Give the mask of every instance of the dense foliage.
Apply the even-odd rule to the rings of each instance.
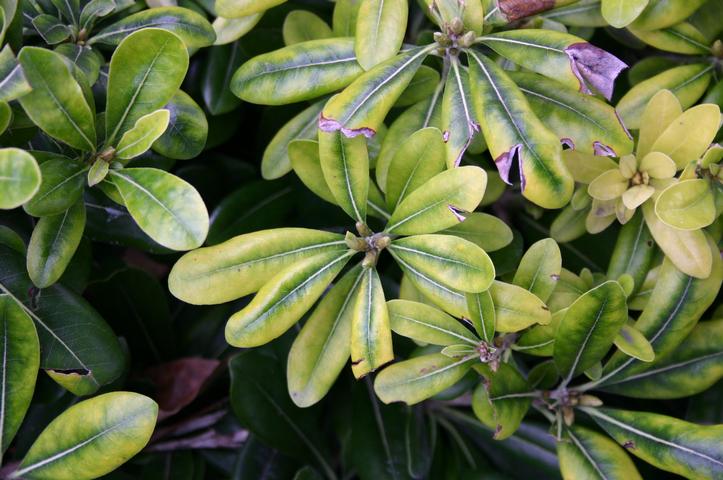
[[[537,478],[552,479],[723,478],[723,310],[717,302],[723,277],[723,149],[721,145],[723,1],[719,0],[147,0],[0,0],[0,478],[49,479],[384,479]]]

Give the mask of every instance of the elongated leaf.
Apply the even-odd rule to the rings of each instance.
[[[576,375],[586,370],[603,358],[611,346],[622,325],[627,321],[627,309],[625,301],[625,293],[617,282],[608,281],[584,294],[569,307],[557,330],[554,351],[554,358],[560,372],[567,382]]]
[[[714,478],[723,472],[723,444],[719,441],[723,433],[723,425],[701,426],[663,415],[606,408],[595,409],[584,407],[583,410],[591,416],[593,420],[620,444],[627,446],[630,453],[663,470],[679,474],[691,479],[705,479]]]
[[[139,118],[131,129],[125,132],[118,143],[115,154],[116,158],[127,160],[131,159],[146,152],[157,138],[161,136],[168,126],[170,115],[169,109],[160,109]]]
[[[89,399],[72,406],[49,424],[33,444],[16,471],[12,474],[12,478],[41,479],[52,478],[60,480],[84,478],[96,478],[112,471],[138,453],[148,442],[154,429],[158,412],[158,405],[148,397],[133,392],[112,392]]]
[[[470,63],[470,79],[475,109],[480,120],[485,139],[502,178],[505,182],[510,183],[509,174],[516,156],[518,160],[522,190],[525,197],[545,208],[558,208],[566,204],[573,192],[573,179],[564,166],[560,157],[561,151],[559,140],[539,120],[534,114],[524,96],[505,72],[493,62],[481,55],[469,52],[468,56]]]
[[[304,315],[324,292],[327,286],[341,270],[354,252],[350,251],[331,251],[306,258],[295,263],[271,278],[259,291],[252,301],[243,309],[231,316],[226,326],[226,339],[232,346],[247,347],[262,345],[281,335]]]
[[[104,28],[88,40],[88,44],[118,45],[126,37],[136,31],[147,28],[156,28],[170,31],[179,37],[189,47],[205,47],[213,44],[216,39],[215,32],[207,20],[200,14],[190,9],[173,6],[162,6],[141,11],[128,16]]]
[[[485,252],[473,243],[458,237],[445,235],[433,235],[418,235],[395,240],[388,248],[390,252],[405,268],[409,268],[434,281],[456,290],[467,292],[480,292],[488,289],[495,276],[494,266]]]
[[[208,59],[205,65],[203,79],[201,83],[203,99],[207,110],[214,116],[233,111],[242,101],[230,91],[230,84],[233,74],[247,58],[238,43],[235,42],[229,45],[221,45],[213,47],[208,50]]]
[[[626,274],[631,275],[634,281],[633,293],[637,292],[641,287],[650,268],[656,251],[652,238],[641,213],[636,213],[631,220],[624,225],[620,231],[610,261],[607,272],[608,278],[617,279]]]
[[[454,359],[438,353],[418,357],[393,364],[380,372],[375,379],[374,388],[377,395],[384,403],[388,403],[400,401],[409,405],[413,405],[447,389],[459,381],[470,370],[472,361],[477,355]]]
[[[492,252],[500,249],[510,244],[513,238],[513,234],[510,228],[506,223],[495,216],[480,212],[470,212],[464,221],[443,231],[446,234],[458,236],[474,243],[487,252]]]
[[[367,198],[369,187],[369,160],[366,141],[363,137],[353,138],[347,138],[340,132],[319,132],[319,159],[324,178],[338,205],[355,221],[365,223],[366,219]]]
[[[205,148],[209,128],[207,119],[201,107],[186,93],[179,90],[164,107],[170,114],[168,127],[153,144],[153,150],[167,158],[186,160],[198,156]]]
[[[685,22],[659,30],[647,31],[634,28],[628,30],[639,39],[648,44],[660,50],[683,54],[702,55],[708,54],[710,50],[707,39],[699,30],[689,23]]]
[[[216,0],[214,4],[216,12],[219,16],[227,18],[234,18],[245,17],[257,13],[262,12],[275,6],[283,3],[287,0]]]
[[[594,153],[606,147],[612,150],[616,156],[622,156],[632,152],[633,144],[632,139],[621,122],[613,107],[594,97],[560,86],[558,82],[531,73],[513,72],[510,75],[528,100],[533,111],[549,129],[553,131],[559,138],[571,141],[576,150],[586,153]]]
[[[315,309],[297,336],[289,352],[287,371],[287,381],[289,393],[296,406],[307,407],[321,400],[329,390],[349,359],[350,355],[350,341],[354,303],[361,283],[364,272],[361,266],[357,266],[352,269],[332,288]]]
[[[124,204],[141,229],[161,245],[177,250],[187,250],[199,247],[205,239],[209,227],[208,213],[201,197],[193,187],[182,179],[161,170],[150,168],[131,168],[110,172],[110,177],[123,199]]]
[[[336,205],[337,201],[330,189],[326,181],[320,164],[319,153],[319,142],[312,140],[293,140],[288,147],[288,154],[293,168],[296,174],[306,187],[319,197],[328,202]]]
[[[443,346],[459,344],[477,345],[479,341],[473,334],[458,321],[437,308],[422,303],[406,300],[392,300],[387,303],[392,330],[396,333],[420,342]]]
[[[0,52],[0,101],[8,102],[16,99],[30,92],[32,88],[25,75],[9,44],[4,46]],[[0,33],[0,40],[2,35]]]
[[[637,374],[618,380],[612,380],[606,383],[605,391],[637,398],[671,399],[691,396],[706,390],[723,377],[723,352],[720,347],[723,336],[723,320],[700,322],[681,345],[663,359],[650,368]]]
[[[41,186],[41,171],[34,157],[23,150],[16,148],[5,148],[0,150],[0,209],[13,209],[31,200]]]
[[[512,283],[528,290],[538,296],[543,302],[547,301],[555,288],[561,272],[562,264],[562,260],[560,250],[555,240],[549,238],[538,241],[530,247],[522,258],[513,279]]]
[[[277,273],[298,262],[322,253],[334,252],[341,253],[347,249],[342,235],[327,232],[297,228],[284,228],[256,232],[238,236],[218,245],[202,248],[185,254],[174,266],[169,276],[169,290],[178,298],[188,303],[197,304],[211,304],[222,303],[239,298],[257,291]]]
[[[290,45],[307,41],[334,37],[331,29],[326,22],[317,15],[311,12],[304,10],[293,10],[287,14],[284,20],[282,31],[285,45]]]
[[[62,214],[41,218],[35,227],[28,246],[27,265],[29,275],[34,284],[39,288],[46,288],[56,282],[65,271],[79,245],[85,227],[86,213],[84,202],[79,202]]]
[[[602,15],[609,24],[616,28],[621,28],[625,27],[631,23],[636,19],[649,3],[649,0],[602,0],[601,5],[601,11]]]
[[[451,63],[451,68],[448,74],[442,101],[441,120],[441,127],[445,133],[446,161],[448,167],[459,166],[463,155],[472,141],[474,136],[480,132],[480,125],[476,118],[477,113],[473,111],[470,83],[467,71],[460,65],[459,60],[455,58]]]
[[[494,303],[491,295],[489,291],[484,291],[477,293],[466,293],[467,306],[470,318],[475,330],[481,339],[488,343],[493,343],[496,326],[496,319]]]
[[[512,435],[517,429],[530,406],[531,400],[527,383],[514,367],[503,362],[497,371],[493,373],[485,364],[479,369],[483,374],[484,378],[482,383],[475,389],[472,400],[472,407],[475,414],[483,424],[492,429],[496,440],[502,440]]]
[[[60,214],[68,209],[79,200],[83,191],[87,169],[82,163],[65,158],[45,160],[40,166],[42,181],[36,194],[23,207],[27,213],[37,217],[41,217]]]
[[[365,267],[361,282],[356,293],[352,312],[351,329],[351,356],[352,370],[356,378],[362,377],[394,359],[389,316],[379,275],[374,267]]]
[[[517,332],[535,324],[548,324],[551,320],[551,315],[547,306],[535,295],[522,287],[498,281],[494,281],[489,291],[495,307],[495,314],[496,330],[503,332]]]
[[[643,480],[630,458],[620,446],[606,436],[584,427],[575,426],[566,430],[562,441],[558,442],[557,447],[561,473],[564,480],[573,480],[587,478],[591,479],[595,478],[616,480]]]
[[[0,417],[2,421],[2,428],[0,432],[0,457],[8,447],[19,429],[33,396],[40,359],[40,347],[37,333],[31,319],[24,311],[9,295],[3,294],[0,298],[0,348],[2,361],[0,365],[1,378],[0,391]]]
[[[38,33],[47,44],[54,45],[62,42],[69,38],[72,33],[71,28],[66,25],[58,18],[52,15],[42,14],[33,18],[32,23]]]
[[[447,170],[435,176],[420,186],[400,203],[394,211],[385,230],[390,233],[406,235],[412,235],[426,233],[433,233],[450,227],[465,219],[459,212],[473,211],[481,201],[486,185],[486,172],[478,167],[466,166]]]
[[[520,351],[527,354],[541,356],[552,357],[554,352],[554,346],[556,333],[560,322],[567,312],[567,307],[554,312],[551,317],[551,321],[545,325],[536,325],[524,332],[515,343],[512,348],[516,351]],[[555,367],[555,373],[558,373]]]
[[[668,27],[677,24],[688,17],[700,7],[706,1],[702,0],[659,0],[650,2],[632,25],[633,27],[646,30],[653,30]]]
[[[81,86],[74,77],[67,59],[63,56],[49,50],[35,47],[24,47],[19,54],[18,59],[28,82],[32,89],[31,93],[22,96],[19,100],[25,111],[35,124],[51,136],[75,148],[86,151],[95,151],[96,144],[95,116],[85,97]]]
[[[355,51],[358,61],[366,71],[376,65],[395,56],[402,44],[407,26],[408,6],[406,0],[367,0],[361,2],[357,15],[355,34]]]
[[[237,18],[216,17],[212,25],[216,35],[216,40],[213,44],[217,46],[228,44],[234,42],[249,32],[256,26],[263,16],[263,12]]]
[[[407,86],[432,47],[418,47],[406,51],[376,66],[359,77],[339,94],[333,97],[322,110],[319,126],[323,131],[334,131],[339,130],[348,137],[361,135],[372,137],[380,128],[386,115]]]
[[[356,60],[353,49],[353,38],[336,38],[311,41],[297,44],[255,57],[240,67],[233,76],[230,87],[233,93],[245,101],[262,104],[277,105],[291,103],[318,97],[345,87],[361,74],[363,70]]]
[[[108,78],[107,105],[105,118],[106,130],[106,143],[111,146],[121,135],[134,126],[138,118],[161,108],[169,102],[180,86],[188,67],[188,55],[186,47],[179,37],[167,31],[154,28],[137,30],[123,39],[116,49],[111,59]]]

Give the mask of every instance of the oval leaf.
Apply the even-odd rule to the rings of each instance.
[[[0,150],[0,209],[13,209],[31,200],[41,186],[41,171],[34,157],[23,150],[16,148],[5,148]]]

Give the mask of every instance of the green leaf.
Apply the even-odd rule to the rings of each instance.
[[[154,429],[158,412],[158,405],[148,397],[133,392],[112,392],[83,401],[69,408],[51,422],[36,439],[16,471],[12,473],[11,478],[38,479],[53,478],[59,480],[99,477],[114,470],[139,452],[149,441]]]
[[[395,56],[401,47],[407,27],[408,7],[407,0],[368,0],[361,2],[357,15],[355,34],[355,51],[358,61],[365,70],[369,70],[373,67]]]
[[[5,45],[0,52],[0,101],[8,102],[16,99],[30,92],[32,88],[27,79],[18,61],[16,60],[10,45]]]
[[[362,266],[356,266],[344,275],[320,302],[309,317],[293,343],[288,355],[287,380],[289,394],[296,405],[300,407],[308,407],[318,402],[325,396],[350,358],[350,343],[352,319],[354,304],[364,273]]]
[[[665,254],[675,265],[678,269],[687,274],[699,278],[706,278],[710,275],[713,262],[712,257],[705,234],[702,230],[680,230],[664,224],[654,212],[654,207],[650,201],[641,206],[647,226],[656,243]]]
[[[85,75],[90,86],[95,85],[100,73],[100,69],[106,61],[98,51],[86,45],[80,45],[69,43],[64,43],[56,46],[55,51],[63,55],[72,61]]]
[[[320,254],[332,252],[341,253],[348,250],[342,235],[315,230],[296,228],[281,228],[256,232],[238,236],[218,245],[202,248],[185,254],[174,266],[169,276],[169,288],[172,294],[185,302],[198,305],[222,303],[236,299],[257,291],[279,272],[301,261]]]
[[[461,358],[451,358],[439,353],[425,355],[396,363],[382,370],[377,376],[374,383],[374,388],[377,395],[384,403],[388,403],[400,401],[412,405],[427,399],[443,391],[457,383],[469,371],[473,359],[478,355],[474,354]]]
[[[52,15],[45,14],[41,14],[32,19],[32,24],[38,33],[47,44],[54,45],[62,42],[70,37],[72,33],[71,28],[63,23],[60,19]]]
[[[646,370],[619,380],[612,380],[606,383],[603,390],[635,398],[670,399],[688,397],[704,391],[716,383],[723,375],[723,352],[720,348],[723,337],[723,319],[698,323],[689,336],[672,352]]]
[[[422,343],[445,346],[463,343],[474,347],[479,343],[479,339],[475,338],[474,334],[455,319],[435,307],[422,303],[406,300],[396,300],[390,300],[387,304],[392,330],[396,333]]]
[[[35,322],[41,346],[41,367],[63,386],[77,395],[88,395],[93,393],[102,385],[108,384],[121,374],[125,365],[121,347],[115,334],[94,309],[81,297],[59,285],[54,285],[42,291],[41,295],[34,295],[34,287],[26,272],[25,257],[0,244],[0,291],[11,296]]]
[[[320,164],[319,153],[319,142],[312,140],[294,140],[288,144],[288,156],[294,171],[308,189],[324,200],[332,204],[337,205],[337,201],[330,189],[326,181]]]
[[[178,177],[161,170],[150,168],[130,168],[109,172],[109,177],[112,183],[118,190],[123,199],[124,204],[140,228],[157,242],[166,247],[176,250],[188,250],[202,246],[207,234],[209,225],[208,214],[202,198],[193,186]]]
[[[46,288],[56,282],[64,272],[79,245],[84,231],[86,218],[86,210],[83,202],[78,202],[62,214],[41,218],[35,226],[28,246],[27,267],[30,278],[38,288]]]
[[[655,244],[643,218],[642,213],[637,213],[620,230],[608,265],[607,278],[616,279],[627,273],[633,278],[634,284],[633,293],[637,292],[643,284],[646,276],[652,264],[656,251]]]
[[[622,480],[643,480],[630,458],[623,449],[608,437],[587,428],[578,426],[574,426],[565,430],[562,441],[557,442],[557,451],[560,463],[560,470],[564,480],[575,480],[585,478],[615,479]]]
[[[498,281],[494,281],[489,291],[493,301],[495,309],[496,330],[502,332],[517,332],[535,324],[548,324],[551,320],[551,315],[549,309],[537,296],[525,289],[518,286]]]
[[[395,103],[395,107],[404,107],[413,105],[426,99],[435,93],[436,89],[440,87],[440,74],[433,68],[422,64],[417,71],[407,87],[399,97]]]
[[[470,320],[480,338],[488,343],[493,343],[496,326],[496,318],[494,304],[492,297],[489,291],[484,291],[477,293],[466,293],[467,306],[469,314]]]
[[[450,227],[465,219],[458,212],[472,211],[480,204],[486,185],[486,172],[480,168],[472,166],[464,166],[445,171],[433,177],[419,187],[402,201],[394,211],[385,230],[389,233],[405,235],[411,235],[436,232]]]
[[[476,118],[473,109],[468,71],[462,67],[457,57],[453,57],[450,70],[447,77],[442,101],[441,120],[441,127],[445,133],[446,163],[448,167],[455,167],[459,165],[465,152],[470,145],[474,136],[480,132],[480,125]]]
[[[320,129],[326,131],[341,130],[344,135],[350,137],[360,135],[371,137],[380,129],[387,114],[409,83],[425,58],[431,50],[429,46],[410,49],[374,67],[359,77],[339,94],[331,98],[322,111],[319,123]]]
[[[85,183],[85,177],[88,167],[77,161],[61,157],[56,159],[52,158],[40,164],[40,169],[42,181],[36,194],[23,207],[27,214],[38,217],[57,215],[67,210],[80,199]]]
[[[710,49],[708,40],[699,30],[689,23],[685,22],[663,29],[650,31],[633,28],[629,28],[629,31],[636,37],[646,43],[660,50],[682,54],[697,55],[705,55],[710,53]]]
[[[431,178],[445,170],[445,148],[441,132],[435,128],[429,127],[418,130],[414,133],[399,146],[392,158],[388,168],[386,190],[386,205],[393,210],[410,194]]]
[[[311,12],[303,10],[293,10],[286,15],[282,28],[282,32],[285,45],[290,45],[312,40],[330,38],[334,36],[331,29],[326,22],[317,15]]]
[[[215,46],[225,45],[234,42],[245,35],[255,27],[261,19],[264,12],[263,12],[237,18],[231,18],[217,17],[212,24],[216,37]]]
[[[13,111],[11,106],[6,102],[0,100],[0,136],[5,132],[7,128],[11,123],[13,119]]]
[[[480,369],[483,373],[483,380],[474,391],[472,399],[472,407],[475,414],[483,424],[494,430],[494,439],[501,440],[508,438],[516,431],[529,408],[531,404],[531,397],[527,383],[514,367],[506,363],[501,363],[497,372],[492,372],[485,364]]]
[[[106,130],[106,144],[111,145],[124,133],[133,127],[139,118],[161,108],[169,102],[180,86],[188,67],[188,55],[186,47],[179,37],[167,31],[154,28],[148,28],[133,32],[122,40],[116,49],[111,59],[108,77],[107,106],[105,118]]]
[[[280,271],[264,284],[253,299],[246,307],[232,315],[226,325],[226,339],[229,344],[240,347],[260,346],[280,336],[302,317],[313,305],[355,252],[349,251],[330,251],[302,259]]]
[[[394,359],[389,315],[379,275],[374,267],[365,267],[361,282],[356,293],[352,312],[351,329],[351,363],[354,376],[358,379],[375,370]]]
[[[551,321],[545,325],[536,325],[528,329],[521,335],[512,348],[517,351],[532,355],[541,356],[552,357],[554,352],[555,335],[560,322],[567,312],[567,308],[563,308],[554,312],[551,317]],[[555,366],[555,372],[557,375],[557,369]]]
[[[15,301],[9,295],[0,295],[0,349],[2,353],[0,365],[1,378],[0,389],[0,416],[3,420],[0,432],[0,457],[10,444],[19,429],[33,396],[40,359],[40,347],[37,333],[31,319]]]
[[[644,362],[650,362],[654,360],[655,354],[652,346],[645,337],[634,325],[635,324],[630,322],[623,325],[614,341],[616,347],[627,355]]]
[[[104,28],[88,40],[88,44],[119,45],[126,37],[139,30],[147,28],[162,29],[174,33],[184,42],[187,47],[196,48],[209,46],[213,44],[216,39],[215,32],[207,20],[200,14],[190,9],[173,6],[164,6],[141,11],[128,16]]]
[[[707,64],[695,64],[679,66],[665,71],[634,86],[618,102],[616,109],[627,127],[633,129],[641,128],[643,124],[642,118],[643,112],[650,99],[661,90],[666,89],[671,91],[678,99],[683,109],[690,107],[703,95],[712,77],[712,67]]]
[[[652,146],[651,151],[664,153],[674,160],[678,169],[682,169],[691,161],[701,158],[714,140],[721,121],[720,106],[713,104],[702,104],[689,109],[672,121],[668,127],[662,132]]]
[[[351,218],[358,222],[366,223],[366,214],[367,198],[369,187],[369,159],[365,137],[349,138],[345,137],[341,132],[319,132],[319,159],[324,178],[329,189],[336,201]]]
[[[152,146],[153,150],[167,158],[186,160],[198,156],[205,148],[208,132],[208,122],[202,108],[186,93],[179,90],[164,107],[170,112],[170,117],[168,127]]]
[[[480,212],[472,212],[466,215],[466,220],[443,231],[446,234],[458,236],[474,243],[487,252],[499,250],[512,242],[513,234],[509,226],[503,221],[492,215]]]
[[[522,191],[525,197],[544,208],[558,208],[564,206],[569,200],[573,191],[574,181],[560,159],[561,149],[559,139],[546,128],[533,113],[525,97],[505,72],[493,62],[483,56],[469,52],[470,76],[474,106],[491,154],[504,181],[510,184],[509,173],[516,156],[518,161]]]
[[[425,234],[393,240],[388,249],[404,270],[410,269],[417,272],[435,282],[440,283],[450,288],[465,292],[480,292],[488,289],[495,276],[494,266],[485,252],[473,243],[456,236]]]
[[[238,18],[265,11],[277,5],[284,3],[287,0],[216,0],[214,4],[216,12],[219,16],[227,18]]]
[[[68,60],[63,56],[49,50],[35,47],[24,47],[18,57],[25,76],[33,91],[22,96],[19,100],[25,111],[35,124],[49,135],[75,148],[86,151],[95,151],[96,144],[95,116],[85,97],[80,85],[74,77]]]
[[[568,309],[557,330],[554,351],[554,360],[566,383],[576,375],[586,370],[603,358],[612,345],[621,328],[628,318],[625,293],[616,281],[609,281],[588,291],[574,302]]]
[[[289,172],[292,168],[292,163],[290,159],[290,143],[296,140],[316,140],[317,134],[318,117],[324,105],[324,100],[315,103],[298,114],[281,127],[269,143],[264,151],[261,166],[262,177],[267,180],[279,178]]]
[[[632,152],[633,142],[614,109],[603,101],[596,98],[562,86],[556,81],[531,73],[511,72],[510,76],[525,95],[534,113],[538,116],[545,126],[554,132],[559,138],[569,140],[573,143],[576,151],[593,154],[601,149],[610,149],[619,157]]]
[[[168,126],[170,117],[170,112],[166,109],[160,109],[139,118],[133,127],[125,132],[117,144],[115,154],[115,158],[124,160],[128,160],[138,156],[146,152],[157,138],[161,136]]]
[[[723,472],[723,444],[719,441],[723,433],[723,425],[701,426],[659,414],[603,408],[594,409],[583,406],[583,410],[591,416],[593,420],[621,445],[629,446],[629,452],[660,469],[681,475],[687,478],[700,480],[714,478]]]
[[[23,150],[16,148],[5,148],[0,150],[0,209],[13,209],[31,200],[41,186],[41,171],[34,157]]]
[[[602,15],[609,24],[616,28],[622,28],[627,26],[635,20],[646,7],[650,0],[602,0],[601,5],[601,11]]]
[[[358,12],[361,4],[361,0],[340,0],[335,3],[333,12],[332,25],[334,36],[340,37],[351,36],[355,35]]]
[[[293,45],[268,53],[257,56],[240,67],[232,78],[230,86],[233,93],[247,102],[270,105],[279,105],[312,99],[345,87],[361,74],[363,70],[356,60],[353,49],[353,38],[336,38],[311,41]]]
[[[530,246],[522,258],[513,279],[512,283],[526,289],[540,298],[543,302],[547,301],[554,290],[561,272],[562,264],[562,259],[559,247],[554,239],[548,238],[539,241]]]
[[[714,193],[709,182],[703,179],[692,179],[683,181],[674,184],[665,189],[657,199],[655,203],[655,213],[662,222],[673,228],[684,230],[696,230],[704,228],[713,223],[717,217],[717,213]]]
[[[247,58],[239,44],[235,42],[229,45],[222,45],[211,47],[208,51],[208,57],[203,74],[201,85],[204,104],[211,115],[218,115],[232,111],[242,102],[230,90],[231,79],[234,73]]]
[[[657,0],[650,3],[632,25],[635,28],[646,30],[655,30],[671,26],[679,23],[683,20],[687,18],[706,2],[703,0]]]

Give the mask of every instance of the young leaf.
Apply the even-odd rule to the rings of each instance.
[[[488,343],[493,343],[496,326],[496,318],[493,300],[489,291],[484,291],[477,293],[466,293],[467,307],[471,322],[480,338]]]
[[[129,160],[146,152],[157,138],[161,136],[168,126],[170,115],[169,110],[164,109],[160,109],[139,118],[133,127],[125,132],[116,146],[115,157],[124,160]]]
[[[108,77],[107,104],[105,119],[106,131],[106,144],[111,145],[127,131],[133,127],[138,119],[145,115],[161,108],[169,102],[180,86],[188,67],[188,55],[186,47],[180,38],[170,32],[154,28],[148,28],[134,32],[123,39],[116,49],[111,59]]]
[[[35,226],[28,246],[27,267],[30,278],[38,288],[46,288],[54,283],[62,276],[76,251],[81,240],[85,228],[86,216],[85,204],[79,201],[65,212],[58,215],[41,218]]]
[[[409,405],[416,404],[437,394],[456,384],[469,370],[476,354],[472,354],[461,358],[451,358],[439,353],[425,355],[399,362],[387,367],[378,374],[374,383],[374,389],[377,395],[384,403],[388,403],[401,401]]]
[[[628,317],[624,291],[617,282],[608,281],[584,294],[569,307],[557,330],[554,351],[554,360],[566,383],[576,375],[586,370],[602,359],[612,345],[615,338]]]
[[[364,272],[361,266],[356,266],[344,275],[320,302],[302,328],[291,347],[287,364],[287,381],[289,394],[296,405],[300,407],[307,407],[316,403],[325,396],[344,367],[350,356],[350,343],[352,315],[354,304]]]
[[[476,53],[468,52],[470,79],[475,109],[491,154],[504,181],[510,183],[509,175],[513,162],[517,156],[523,195],[530,200],[545,208],[559,208],[566,204],[572,195],[574,184],[573,179],[560,159],[561,149],[559,140],[546,128],[532,112],[527,101],[522,93],[504,71],[492,61]]]
[[[477,167],[471,166],[464,166],[445,171],[433,177],[419,187],[402,201],[394,211],[385,230],[389,233],[405,235],[412,235],[436,232],[450,227],[464,220],[463,214],[457,213],[472,211],[479,205],[485,189],[487,180],[485,171]]]
[[[196,157],[201,153],[206,145],[208,133],[208,122],[202,108],[186,93],[179,90],[164,107],[170,114],[168,127],[153,144],[152,149],[167,158],[186,160]]]
[[[562,441],[557,442],[557,451],[560,463],[560,469],[563,480],[575,480],[585,478],[618,479],[643,480],[630,458],[623,449],[608,437],[587,428],[579,426],[574,426],[565,430]]]
[[[47,160],[40,165],[42,181],[36,194],[28,202],[23,205],[24,210],[30,215],[38,217],[57,215],[67,210],[80,199],[85,185],[85,177],[88,167],[77,161],[62,157],[60,158]]]
[[[100,477],[112,471],[138,453],[148,442],[154,429],[158,412],[158,405],[148,397],[133,392],[112,392],[83,401],[69,408],[50,423],[36,439],[16,471],[11,474],[11,478],[38,479],[53,478],[59,480]]]
[[[33,47],[24,47],[19,54],[18,59],[28,82],[32,89],[30,93],[22,96],[19,101],[25,111],[35,124],[49,135],[75,148],[86,151],[94,151],[96,147],[95,113],[88,104],[81,86],[73,75],[69,62],[64,56],[43,48]]]
[[[380,279],[376,269],[372,267],[365,267],[362,279],[356,294],[355,302],[352,313],[351,328],[351,357],[352,371],[357,379],[362,377],[394,359],[389,316]]]
[[[218,245],[202,248],[185,254],[174,266],[169,276],[169,288],[172,294],[185,302],[198,305],[222,303],[236,299],[257,291],[275,275],[296,263],[319,254],[333,252],[340,253],[348,249],[342,235],[315,230],[296,228],[281,228],[256,232],[238,236]]]
[[[560,250],[555,240],[549,238],[538,241],[530,247],[522,258],[513,279],[512,283],[526,289],[539,297],[543,302],[547,301],[555,288],[560,275],[562,264],[562,260]]]
[[[416,341],[436,345],[445,346],[463,343],[473,347],[480,342],[476,337],[457,320],[438,309],[427,304],[406,300],[399,300],[395,299],[387,303],[392,329],[395,333],[412,339]]]
[[[39,190],[41,183],[41,171],[34,157],[23,150],[16,148],[2,148],[0,152],[0,209],[13,209],[31,200]]]
[[[324,178],[338,205],[354,220],[362,223],[366,222],[366,210],[369,185],[369,160],[366,142],[363,137],[353,138],[347,138],[340,132],[319,132],[319,159]]]
[[[488,289],[495,276],[494,266],[485,252],[473,243],[455,236],[427,234],[408,237],[394,240],[388,248],[391,254],[397,259],[404,269],[411,269],[432,280],[453,289],[465,292],[480,292]]]
[[[232,77],[230,88],[235,95],[248,102],[262,104],[279,105],[312,99],[345,87],[361,74],[363,70],[356,60],[353,48],[353,38],[336,38],[310,41],[290,46],[268,53],[257,56],[240,67]]]
[[[357,15],[355,34],[355,51],[358,61],[364,69],[367,70],[395,56],[402,44],[407,26],[408,9],[407,0],[367,0],[361,2]]]
[[[324,39],[334,37],[331,29],[326,22],[317,15],[311,12],[304,10],[293,10],[286,15],[282,28],[282,33],[285,45],[290,45],[312,40]]]
[[[628,447],[629,452],[660,469],[678,474],[691,479],[702,479],[714,478],[723,472],[723,444],[717,440],[723,435],[723,425],[701,426],[659,414],[603,408],[595,409],[585,407],[581,408],[592,417],[594,421],[620,444]]]
[[[258,292],[254,298],[246,307],[232,315],[227,322],[225,332],[226,339],[229,344],[240,347],[248,347],[262,345],[280,336],[302,317],[313,305],[355,252],[351,251],[332,251],[315,255],[296,262],[273,276]]]
[[[110,172],[109,178],[122,197],[124,204],[141,229],[156,241],[162,245],[175,250],[188,250],[196,248],[203,244],[207,234],[209,225],[208,213],[201,197],[195,188],[180,178],[161,170],[150,168],[130,168]]]
[[[472,407],[475,414],[483,424],[494,430],[494,439],[503,440],[509,437],[516,431],[532,403],[527,383],[514,367],[506,363],[501,363],[497,372],[492,372],[486,365],[482,365],[480,370],[484,378],[475,390],[472,399]]]
[[[0,296],[0,357],[0,379],[0,416],[3,420],[0,432],[0,457],[6,451],[18,430],[32,399],[40,360],[40,347],[37,333],[31,319],[15,301],[9,295],[4,294]]]
[[[502,332],[517,332],[535,324],[548,324],[551,320],[551,315],[549,309],[537,296],[525,289],[518,286],[498,281],[494,281],[489,291],[495,308],[495,314],[496,330]]]
[[[721,122],[720,106],[713,104],[701,104],[687,110],[672,122],[659,136],[651,147],[651,151],[664,153],[674,160],[678,169],[683,169],[690,161],[700,158],[713,142]]]

